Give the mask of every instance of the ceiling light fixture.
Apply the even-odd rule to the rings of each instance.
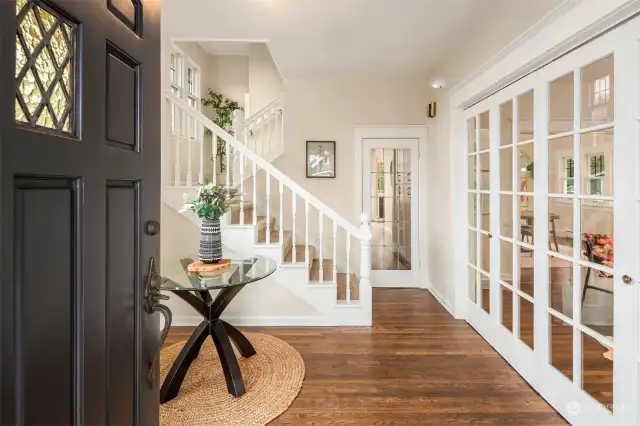
[[[435,89],[439,89],[444,87],[446,83],[438,81],[440,82],[436,82],[432,83],[432,87]]]

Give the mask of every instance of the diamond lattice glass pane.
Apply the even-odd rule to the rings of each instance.
[[[58,27],[53,34],[50,42],[56,61],[59,66],[62,66],[69,52],[67,44],[61,27]]]
[[[43,127],[66,132],[73,132],[74,107],[73,103],[75,91],[73,77],[74,56],[76,47],[74,25],[61,16],[54,10],[47,10],[37,2],[26,0],[17,0],[16,13],[25,15],[18,24],[16,42],[16,78],[25,73],[17,82],[18,91],[16,100],[15,121],[28,123],[34,127]],[[19,106],[24,101],[25,109]]]
[[[24,8],[27,4],[28,3],[27,0],[17,0],[16,3],[16,15],[18,15]]]
[[[28,120],[18,100],[16,98],[15,103],[15,120],[21,122],[28,122]]]
[[[33,10],[29,10],[21,22],[18,30],[23,36],[30,54],[33,53],[42,40],[42,35],[39,27]]]
[[[18,89],[24,100],[28,108],[28,112],[32,115],[40,104],[42,99],[41,93],[36,83],[35,78],[31,70],[29,70],[25,75],[20,84]]]
[[[56,18],[47,11],[40,7],[37,8],[37,9],[40,15],[41,20],[43,24],[45,31],[48,32],[55,25],[56,19]]]
[[[53,129],[55,128],[55,126],[48,109],[45,107],[42,111],[38,119],[37,124],[39,126],[45,127]]]
[[[38,56],[35,61],[35,65],[37,76],[40,81],[42,85],[44,90],[47,91],[53,81],[54,77],[56,73],[56,69],[52,59],[47,49],[43,49]]]
[[[60,82],[58,82],[55,87],[50,98],[50,105],[54,113],[56,120],[60,121],[68,104],[67,99],[62,89]]]
[[[71,68],[71,64],[67,63],[63,72],[63,76],[62,76],[65,88],[67,89],[67,93],[71,93],[70,78]]]
[[[17,78],[20,72],[24,67],[27,62],[27,58],[18,37],[16,35],[16,64],[15,75]]]

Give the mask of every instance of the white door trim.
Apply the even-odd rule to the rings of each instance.
[[[428,246],[427,242],[429,237],[427,225],[428,213],[427,198],[428,182],[426,182],[427,175],[426,171],[427,159],[425,154],[427,146],[428,129],[427,125],[355,125],[354,130],[354,148],[355,154],[354,169],[353,196],[358,202],[354,203],[354,208],[352,220],[357,222],[362,212],[362,205],[363,193],[362,189],[363,157],[363,140],[372,138],[389,139],[418,139],[419,152],[418,169],[418,184],[420,189],[417,194],[419,207],[418,230],[420,237],[412,249],[417,249],[418,253],[419,284],[420,288],[432,288],[429,282],[428,262],[425,260],[428,255]]]

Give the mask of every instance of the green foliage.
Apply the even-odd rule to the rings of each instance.
[[[377,164],[377,168],[376,172],[377,178],[377,185],[378,193],[380,194],[384,194],[385,187],[384,172],[384,162],[380,160]]]
[[[215,220],[220,218],[224,214],[228,212],[231,206],[238,196],[238,193],[232,193],[232,189],[220,184],[215,185],[206,182],[199,187],[197,195],[195,199],[191,199],[185,195],[185,203],[180,212],[184,212],[189,210],[194,211],[199,218]]]
[[[233,122],[233,115],[235,111],[244,111],[244,108],[240,106],[238,102],[232,100],[221,94],[213,92],[211,89],[208,89],[208,97],[201,100],[203,106],[209,106],[213,108],[215,113],[215,116],[212,121],[221,128],[233,135],[234,133],[232,126]],[[217,157],[221,158],[220,164],[221,166],[221,172],[225,172],[225,164],[223,160],[225,155],[225,141],[219,137],[217,139]],[[208,130],[206,134],[211,134]]]

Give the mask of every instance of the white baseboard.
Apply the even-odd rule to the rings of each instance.
[[[445,299],[431,284],[432,283],[427,283],[425,287],[424,288],[428,290],[436,299],[451,315],[453,317],[457,319],[462,319],[460,318],[456,318],[453,308],[448,300]]]
[[[345,318],[332,318],[321,316],[293,317],[230,317],[222,315],[222,319],[230,323],[235,326],[244,327],[256,326],[257,327],[270,327],[287,326],[289,327],[302,326],[318,327],[323,326],[370,326],[365,314],[361,319],[352,319],[345,322]],[[172,326],[196,326],[202,322],[202,317],[193,315],[195,316],[177,316],[173,317]]]

